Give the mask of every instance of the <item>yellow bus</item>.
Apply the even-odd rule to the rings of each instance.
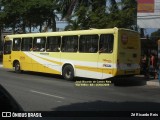
[[[3,68],[14,68],[14,71],[18,73],[22,71],[32,71],[39,72],[56,74],[61,75],[67,80],[71,80],[75,77],[80,77],[98,79],[105,79],[117,76],[123,76],[139,74],[140,72],[140,65],[139,67],[140,59],[140,41],[139,34],[136,32],[128,29],[113,28],[109,29],[97,29],[83,30],[73,31],[53,32],[39,33],[21,34],[9,35],[5,37],[3,60]]]

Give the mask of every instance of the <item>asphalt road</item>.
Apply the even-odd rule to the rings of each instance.
[[[17,101],[22,107],[26,111],[160,111],[160,87],[156,86],[148,86],[143,83],[140,78],[131,78],[132,80],[127,80],[126,84],[121,84],[117,86],[111,84],[108,86],[76,86],[77,82],[64,80],[62,77],[54,75],[30,72],[25,72],[21,74],[15,73],[11,70],[0,68],[0,83]],[[78,77],[77,81],[81,81],[86,80]],[[86,81],[92,81],[87,79]],[[136,85],[135,83],[136,80]]]

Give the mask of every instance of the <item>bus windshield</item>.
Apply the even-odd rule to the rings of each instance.
[[[10,41],[6,41],[4,45],[4,54],[11,54],[11,48],[12,42]]]

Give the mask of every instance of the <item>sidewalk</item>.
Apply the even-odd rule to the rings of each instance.
[[[160,84],[158,80],[159,79],[155,79],[153,80],[148,81],[147,80],[146,85],[155,86],[160,86]]]
[[[153,86],[160,86],[160,81],[157,79],[152,78],[154,77],[147,78],[149,79],[143,77],[145,76],[143,75],[135,75],[142,78],[145,78],[143,79],[146,80],[146,85]]]

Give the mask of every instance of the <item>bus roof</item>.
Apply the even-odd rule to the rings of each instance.
[[[81,30],[67,31],[49,32],[37,33],[33,33],[19,34],[7,35],[6,38],[8,37],[11,38],[20,37],[18,38],[25,37],[33,37],[40,36],[38,37],[53,36],[60,36],[64,35],[62,36],[73,35],[79,35],[83,34],[83,35],[87,34],[85,35],[90,34],[99,34],[112,33],[112,34],[119,30],[124,30],[136,32],[136,31],[131,30],[129,29],[121,28],[113,27],[115,28],[101,29],[94,29],[94,28],[87,30]]]

